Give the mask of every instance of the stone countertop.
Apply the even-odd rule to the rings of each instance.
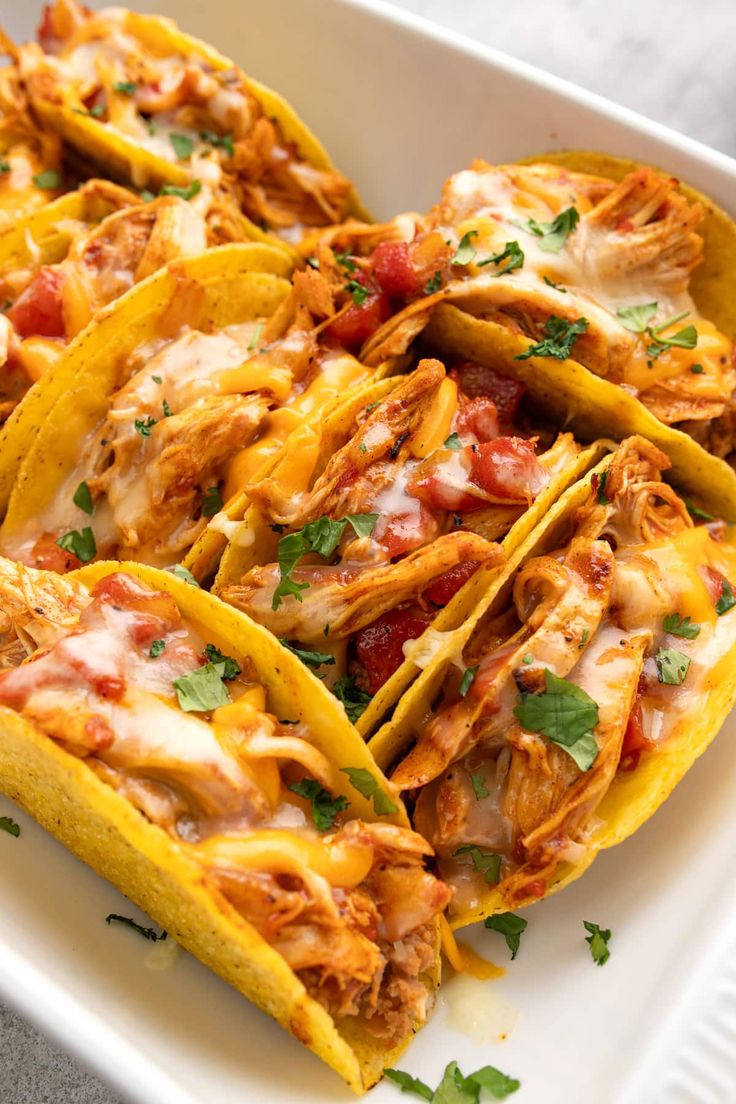
[[[531,0],[517,5],[496,0],[394,0],[398,5],[595,91],[732,155],[736,155],[736,71],[731,50],[716,45],[736,41],[736,4],[728,0],[618,0],[615,5],[606,0]],[[101,1083],[4,1006],[0,1005],[0,1102],[10,1104],[117,1104],[117,1098]]]

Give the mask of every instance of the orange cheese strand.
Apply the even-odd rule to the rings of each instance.
[[[459,973],[466,973],[480,980],[496,979],[506,974],[505,969],[497,966],[489,960],[485,959],[466,944],[457,942],[445,917],[440,918],[442,949],[445,957],[454,970]]]
[[[355,888],[363,882],[373,866],[373,848],[369,845],[328,843],[323,840],[299,835],[285,830],[265,829],[246,836],[214,837],[196,846],[197,850],[205,862],[215,865],[224,865],[297,875],[306,869],[324,878],[333,886]]]

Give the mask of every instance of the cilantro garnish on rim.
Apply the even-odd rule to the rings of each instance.
[[[355,724],[372,700],[372,695],[360,689],[357,685],[353,676],[344,676],[336,681],[332,689],[333,694],[341,703],[350,721]]]
[[[411,1093],[433,1104],[479,1104],[482,1089],[496,1100],[505,1099],[519,1089],[521,1082],[503,1073],[495,1067],[485,1066],[465,1077],[459,1069],[456,1061],[452,1061],[446,1067],[442,1078],[436,1089],[432,1090],[426,1083],[401,1070],[390,1068],[383,1069],[383,1074],[400,1088],[402,1093]]]
[[[487,929],[496,931],[503,935],[511,954],[511,960],[515,959],[519,949],[521,937],[528,926],[528,920],[509,912],[486,917],[483,924]]]

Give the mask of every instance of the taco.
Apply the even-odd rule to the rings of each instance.
[[[11,225],[18,216],[42,208],[64,190],[61,142],[57,134],[48,134],[40,130],[31,115],[17,65],[9,64],[0,68],[0,229]],[[0,55],[13,48],[0,28]]]
[[[431,849],[407,825],[406,814],[334,699],[268,633],[210,595],[166,572],[137,565],[98,563],[65,578],[0,559],[3,670],[0,674],[0,787],[75,853],[140,906],[175,939],[282,1024],[340,1074],[359,1093],[372,1085],[427,1018],[439,978],[439,917],[451,893],[424,868]]]
[[[648,441],[633,436],[560,498],[461,628],[449,640],[369,746],[394,783],[414,798],[413,825],[437,850],[439,875],[455,890],[448,915],[455,928],[538,900],[577,879],[601,850],[624,840],[651,816],[714,737],[736,698],[736,548],[723,522],[693,518],[685,502],[661,476],[669,461]]]
[[[57,0],[45,8],[39,31],[39,45],[29,44],[17,49],[18,63],[34,109],[46,127],[57,132],[87,160],[103,165],[107,172],[138,187],[172,187],[190,195],[219,186],[232,195],[247,219],[251,237],[272,236],[296,244],[305,228],[335,223],[360,210],[352,185],[333,167],[319,142],[278,95],[251,79],[209,45],[182,33],[170,19],[112,8],[93,13],[72,0]]]
[[[733,395],[736,382],[733,354],[736,317],[729,288],[736,259],[736,225],[708,200],[655,170],[594,155],[560,155],[555,163],[492,166],[478,161],[446,182],[440,203],[425,216],[402,215],[380,228],[350,224],[329,232],[326,241],[349,255],[366,290],[364,310],[374,303],[384,304],[382,324],[375,326],[356,352],[367,363],[404,352],[421,334],[445,355],[475,359],[522,380],[554,416],[582,436],[643,434],[656,443],[673,461],[672,477],[693,493],[704,471],[702,487],[716,511],[736,520],[736,476],[728,465],[704,457],[690,441],[699,440],[714,457],[727,458],[734,449]]]
[[[230,238],[245,241],[238,225],[229,220],[213,195],[201,195],[189,202],[171,194],[145,203],[135,193],[105,180],[93,179],[37,212],[20,219],[0,233],[0,293],[5,304],[6,358],[0,414],[7,416],[28,388],[65,352],[65,348],[101,308],[171,260],[193,256]]]
[[[288,440],[270,472],[247,488],[248,506],[242,525],[233,530],[215,582],[215,592],[280,637],[334,691],[361,732],[370,731],[398,699],[448,631],[456,629],[494,577],[505,557],[531,530],[560,493],[602,454],[594,448],[582,451],[570,434],[545,433],[521,404],[523,389],[516,382],[471,364],[459,364],[448,373],[440,361],[425,358],[414,371],[366,386]]]

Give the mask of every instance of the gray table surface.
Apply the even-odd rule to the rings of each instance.
[[[395,0],[398,6],[431,19],[629,106],[731,155],[736,155],[736,68],[729,44],[736,41],[736,4],[731,0],[554,0],[527,0],[519,4],[496,0]],[[0,1004],[0,1104],[117,1104],[117,1098],[101,1083],[5,1007]]]

